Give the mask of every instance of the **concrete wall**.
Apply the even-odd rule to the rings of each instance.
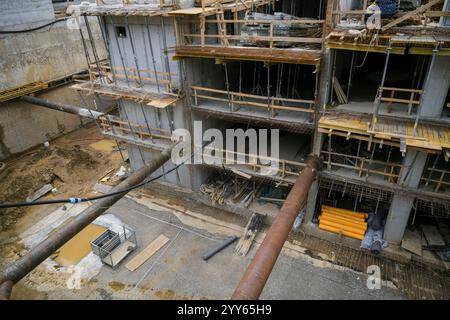
[[[79,30],[71,30],[62,22],[38,31],[15,34],[0,34],[0,90],[23,85],[37,81],[47,81],[63,77],[86,69],[87,65]],[[0,103],[0,159],[4,159],[12,154],[24,151],[32,147],[75,129],[81,124],[78,117],[34,106],[14,100]],[[42,96],[48,99],[83,106],[77,93],[67,86],[63,86],[46,92]],[[106,54],[101,37],[100,29],[96,23],[96,19],[93,19],[91,25],[101,58],[105,58]],[[83,34],[87,35],[85,29]]]
[[[168,48],[173,48],[175,44],[175,34],[172,20],[164,17],[164,29],[162,28],[160,17],[153,17],[148,19],[148,28],[146,18],[130,17],[126,23],[124,17],[106,17],[106,26],[111,60],[116,72],[116,83],[121,86],[137,88],[139,75],[131,71],[127,72],[129,82],[125,77],[124,67],[128,70],[137,68],[141,70],[140,75],[143,80],[142,87],[151,92],[158,92],[158,87],[155,82],[148,81],[143,78],[155,78],[153,59],[155,64],[159,80],[163,79],[163,72],[171,72],[172,90],[180,90],[182,86],[181,71],[182,63],[173,60],[173,50],[168,53],[168,59],[166,59],[164,37]],[[121,118],[136,123],[146,126],[146,120],[150,127],[171,130],[181,128],[190,129],[191,123],[190,114],[186,100],[182,99],[177,104],[164,109],[160,109],[122,99]],[[197,184],[193,172],[196,168],[189,166],[183,166],[162,178],[167,182],[189,188],[196,188]],[[134,170],[138,169],[160,152],[154,151],[129,144],[129,150],[131,165]],[[173,168],[173,164],[169,162],[155,172],[154,176],[159,175]],[[125,28],[126,36],[117,37],[117,28]],[[168,92],[166,86],[160,83],[159,88],[160,93]],[[150,46],[150,41],[153,49],[153,56]]]
[[[79,127],[83,121],[80,117],[66,113],[28,104],[28,103],[15,100],[4,104],[0,105],[0,160],[6,158],[12,154],[21,152]],[[42,94],[36,96],[53,101],[77,105],[82,105],[82,102],[76,92],[66,87],[61,87],[54,90],[48,91]]]
[[[22,0],[18,1],[2,0],[0,2],[0,28],[8,26],[8,30],[17,29],[13,27],[18,27],[26,25],[29,27],[33,24],[43,23],[51,21],[55,19],[52,2],[51,0]]]
[[[0,35],[0,55],[2,58],[0,61],[0,89],[4,89],[22,85],[36,81],[46,81],[66,76],[87,69],[87,64],[79,31],[68,29],[63,21],[49,29],[45,29],[39,31],[16,34],[12,34]],[[101,56],[105,58],[105,51],[102,45],[100,30],[98,26],[94,28],[95,20],[91,24]],[[83,34],[87,35],[86,30]]]

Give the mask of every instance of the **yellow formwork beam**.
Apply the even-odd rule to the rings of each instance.
[[[387,53],[387,46],[373,45],[361,44],[357,44],[341,42],[332,42],[330,41],[326,43],[326,47],[332,49],[344,50],[357,51],[369,52],[378,53]],[[405,53],[405,48],[401,47],[393,47],[390,54],[404,55]]]
[[[434,48],[433,48],[413,47],[409,49],[409,54],[420,55],[432,55],[434,50]],[[438,56],[450,56],[450,48],[441,48],[437,53]]]

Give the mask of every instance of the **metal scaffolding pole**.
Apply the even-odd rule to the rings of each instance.
[[[160,92],[160,88],[158,75],[157,72],[156,61],[154,56],[154,52],[153,45],[152,43],[148,17],[145,17],[147,33],[148,37],[150,52],[151,57],[152,59],[153,69],[155,76],[156,83],[158,88],[158,92]]]
[[[381,104],[381,100],[383,92],[383,90],[386,78],[387,72],[390,56],[392,49],[392,44],[390,41],[389,43],[386,54],[386,58],[383,73],[381,82],[379,87],[378,90],[377,96],[374,105],[373,116],[371,126],[373,131],[378,119],[379,109]]]
[[[118,49],[118,51],[120,58],[125,77],[126,78],[127,86],[130,87],[130,84],[127,70],[125,62],[123,56],[122,52],[118,39],[118,35],[116,34],[114,38],[115,38],[115,42]],[[115,24],[113,20],[112,16],[108,16],[110,17],[110,21],[114,29],[115,29]],[[112,64],[111,66],[111,70],[114,70],[114,66]]]
[[[104,82],[103,75],[103,71],[101,68],[101,66],[99,58],[95,44],[94,40],[89,23],[87,16],[84,16],[84,20],[86,25],[86,30],[87,28],[89,38],[91,45],[92,50],[95,60],[98,70],[101,82]]]
[[[133,58],[136,70],[137,76],[138,76],[139,86],[141,87],[143,86],[140,71],[139,65],[135,48],[134,44],[133,37],[128,21],[128,15],[126,15],[125,18],[125,23],[126,29],[129,35],[130,41],[130,45],[132,50]]]

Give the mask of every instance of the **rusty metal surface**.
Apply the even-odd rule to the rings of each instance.
[[[8,300],[11,295],[13,284],[13,282],[11,281],[6,281],[0,285],[0,300]]]
[[[285,242],[287,239],[293,224],[301,208],[305,205],[310,187],[315,179],[320,165],[319,159],[315,157],[308,159],[306,167],[301,172],[296,182],[292,188],[284,204],[277,215],[268,231],[264,240],[257,251],[235,291],[232,297],[235,300],[254,300],[258,299],[263,290],[273,268]]]
[[[19,99],[28,103],[41,106],[55,110],[69,113],[93,119],[96,119],[104,115],[104,113],[75,106],[57,102],[55,102],[30,96],[23,96]]]
[[[3,291],[0,294],[4,294],[0,298],[7,299],[10,297],[10,290],[7,290],[8,286],[6,283],[11,282],[13,285],[24,277],[58,249],[97,218],[128,193],[129,191],[98,200],[91,206],[78,215],[69,223],[65,225],[35,247],[30,250],[27,254],[7,267],[4,271],[0,273],[0,287]],[[111,190],[111,193],[120,191],[140,183],[148,176],[159,168],[171,158],[171,149],[163,152],[155,158]]]

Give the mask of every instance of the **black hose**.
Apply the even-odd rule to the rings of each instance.
[[[111,193],[109,193],[98,196],[86,198],[74,198],[62,199],[48,200],[29,202],[23,202],[7,204],[0,204],[0,209],[4,209],[22,207],[52,204],[73,203],[77,203],[93,201],[113,196],[124,193],[127,193],[132,190],[143,186],[147,184],[157,180],[166,175],[174,171],[184,164],[187,160],[182,163],[171,169],[170,170],[151,179],[125,189]]]
[[[46,200],[30,202],[23,202],[7,204],[0,204],[0,209],[5,209],[12,208],[33,206],[51,204],[73,203],[77,203],[93,201],[113,196],[124,193],[128,193],[130,191],[138,188],[155,181],[168,174],[176,170],[183,165],[189,160],[194,157],[194,153],[192,153],[191,157],[187,159],[178,165],[164,173],[161,174],[149,180],[119,191],[108,193],[98,196],[86,198],[72,198],[64,199]],[[211,142],[207,141],[203,146],[204,147]]]
[[[57,23],[62,21],[66,21],[69,17],[65,17],[63,18],[57,19],[53,21],[43,25],[28,29],[18,30],[0,30],[0,34],[10,34],[25,33],[35,31],[46,27]]]

